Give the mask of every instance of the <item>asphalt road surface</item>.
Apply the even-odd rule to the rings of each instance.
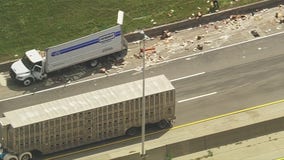
[[[198,102],[201,99],[203,103],[207,98],[217,97],[209,101],[222,99],[226,100],[230,94],[235,98],[226,101],[231,108],[233,104],[239,106],[249,106],[275,100],[281,97],[281,86],[283,86],[283,74],[284,56],[283,51],[284,33],[276,35],[230,46],[208,52],[201,53],[167,61],[157,65],[146,68],[146,77],[162,74],[166,75],[173,83],[177,90],[177,100],[179,101],[217,92],[216,94],[202,98],[198,98],[178,104],[179,105]],[[141,79],[142,76],[141,71],[137,71],[133,69],[120,74],[111,75],[100,78],[91,79],[81,83],[77,83],[73,85],[61,86],[51,89],[39,91],[32,94],[28,94],[12,99],[5,100],[5,99],[0,100],[0,112],[2,113],[11,110],[61,98],[74,95],[99,89],[131,81]],[[265,94],[264,98],[249,99],[250,96],[255,96]],[[280,92],[276,95],[268,92]],[[215,106],[217,102],[210,104]]]
[[[177,97],[176,120],[175,125],[178,125],[242,109],[282,99],[284,94],[284,43],[283,34],[279,34],[273,36],[257,39],[249,42],[245,42],[227,47],[211,51],[164,62],[146,69],[146,76],[149,77],[156,75],[163,74],[171,80],[176,89]],[[1,113],[18,108],[24,107],[60,98],[94,90],[142,78],[141,71],[130,70],[120,74],[113,75],[103,78],[94,79],[86,82],[41,92],[0,102],[0,111]]]

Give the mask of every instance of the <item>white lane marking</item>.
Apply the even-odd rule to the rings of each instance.
[[[1,102],[14,99],[23,97],[33,95],[39,93],[43,93],[48,91],[52,91],[53,90],[62,88],[70,86],[77,84],[78,84],[91,81],[94,80],[96,80],[108,77],[113,76],[117,74],[129,72],[135,70],[133,69],[129,70],[128,70],[117,73],[109,74],[110,75],[105,75],[98,77],[93,78],[79,81],[75,81],[70,83],[66,83],[62,85],[51,88],[46,89],[30,93],[25,94],[12,97],[4,99],[0,99],[0,103]]]
[[[195,74],[182,77],[170,80],[172,82],[184,79],[193,77],[205,74],[207,72],[199,72],[201,73],[197,73]]]
[[[217,92],[214,92],[210,93],[198,96],[186,99],[178,101],[178,103],[186,102],[187,101],[194,100],[199,98],[206,97],[212,95],[217,94]]]
[[[181,59],[189,60],[189,58],[200,55],[210,52],[223,49],[231,47],[236,46],[250,42],[251,42],[267,38],[282,34],[284,34],[284,31],[276,33],[270,35],[264,36],[263,36],[256,38],[240,42],[224,46],[223,46],[216,48],[210,49],[206,51],[201,52],[192,54],[191,55],[187,55],[180,57],[179,57],[172,59],[157,63],[158,64],[166,63],[169,62]]]
[[[0,75],[0,85],[3,86],[7,86],[7,81],[4,74],[1,72]]]
[[[0,99],[0,102],[14,99],[23,97],[35,94],[33,93],[27,93],[27,94],[16,96],[4,99]]]
[[[281,32],[280,32],[273,34],[256,38],[250,40],[244,41],[237,43],[216,48],[202,52],[193,54],[180,57],[172,59],[157,63],[154,65],[157,65],[174,61],[181,59],[193,57],[195,56],[204,54],[210,52],[222,49],[227,48],[234,46],[241,45],[239,44],[244,44],[250,42],[256,41],[262,39],[263,39],[274,36],[282,34],[284,34],[284,31],[283,31]],[[0,102],[3,101],[13,99],[30,95],[41,92],[43,92],[59,88],[63,88],[64,87],[69,86],[86,82],[90,81],[107,77],[108,76],[100,76],[102,77],[93,78],[81,81],[73,82],[72,82],[69,84],[64,84],[64,85],[53,88],[48,89],[44,90],[43,90],[29,94],[22,95],[5,99],[0,100]],[[124,73],[132,71],[137,71],[135,68],[133,69],[131,69],[123,71],[119,73],[115,73],[110,76],[122,73]]]

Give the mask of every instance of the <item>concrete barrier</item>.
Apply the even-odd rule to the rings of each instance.
[[[175,143],[170,144],[160,147],[149,150],[147,152],[146,160],[153,160],[177,157],[213,148],[225,145],[234,143],[252,138],[254,138],[265,135],[281,131],[284,131],[284,117],[273,119],[270,120],[238,128],[204,136]],[[137,160],[142,159],[137,152],[137,154],[128,155],[113,159],[114,160]]]

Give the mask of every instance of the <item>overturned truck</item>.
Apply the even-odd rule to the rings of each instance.
[[[107,88],[65,98],[36,105],[7,112],[0,119],[0,128],[2,152],[0,159],[9,160],[28,160],[32,159],[32,152],[37,151],[46,154],[71,148],[124,135],[134,135],[138,131],[142,124],[142,82],[140,80]],[[175,90],[170,81],[164,75],[158,76],[146,79],[145,98],[146,120],[146,124],[157,124],[161,129],[170,126],[171,121],[175,119]]]

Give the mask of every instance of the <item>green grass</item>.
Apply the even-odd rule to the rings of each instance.
[[[15,59],[15,55],[22,56],[25,51],[35,48],[43,50],[49,46],[54,45],[78,38],[115,25],[117,16],[117,11],[122,9],[125,13],[123,29],[125,33],[140,29],[147,28],[188,18],[194,13],[200,12],[207,13],[206,8],[210,7],[206,0],[118,0],[0,0],[0,62],[8,60]],[[230,8],[238,5],[242,5],[262,0],[241,0],[233,5],[229,3],[232,0],[220,0],[220,9]],[[152,18],[157,24],[155,25],[151,22]],[[174,10],[170,17],[171,10]],[[198,7],[202,8],[199,11]]]

